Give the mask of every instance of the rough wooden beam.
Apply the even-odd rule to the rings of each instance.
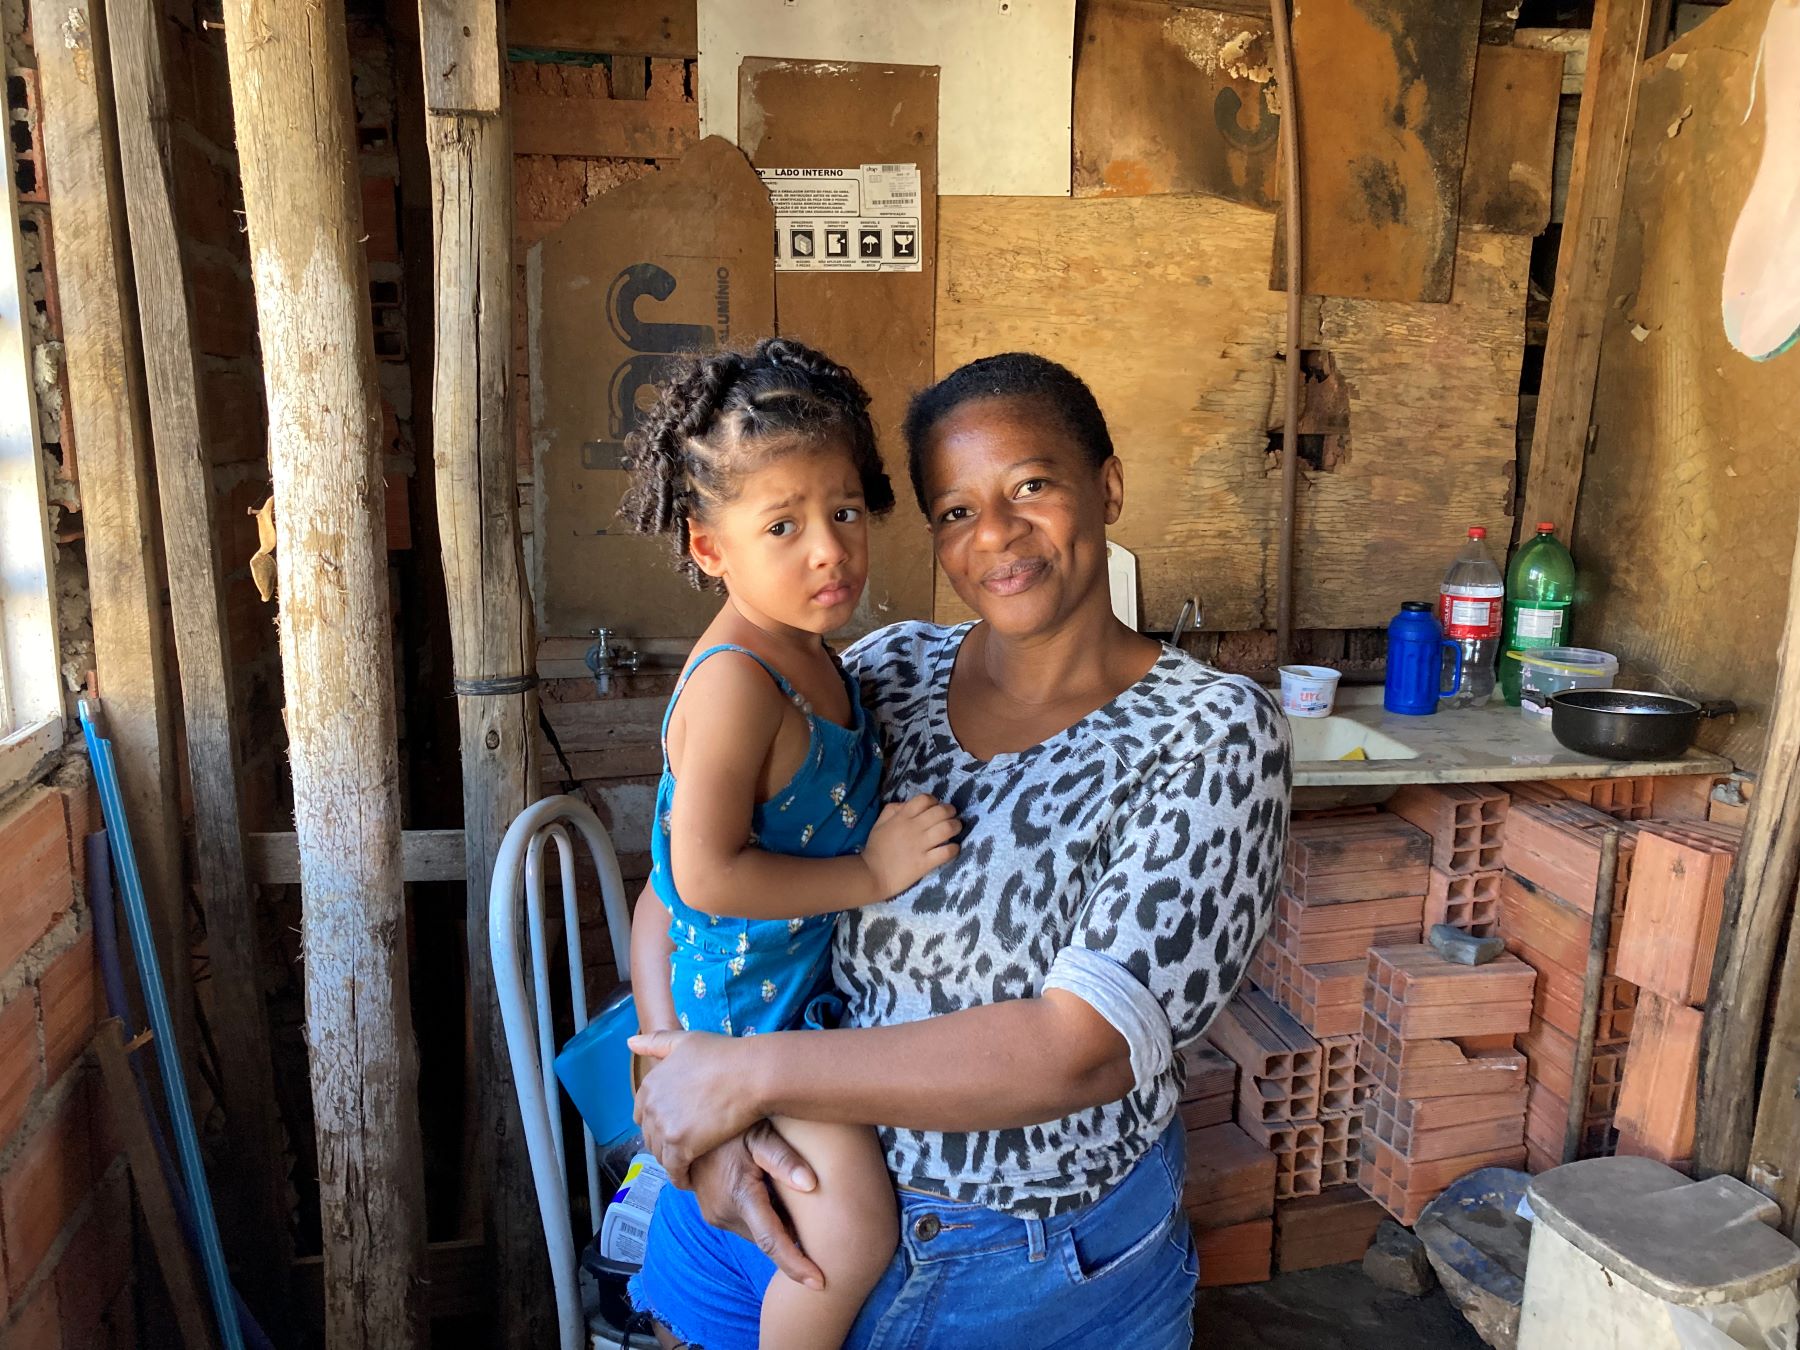
[[[1791,1226],[1800,1174],[1800,1103],[1795,1096],[1800,1077],[1800,944],[1789,937],[1758,1106],[1758,1071],[1774,957],[1792,914],[1796,876],[1800,874],[1800,548],[1798,544],[1787,604],[1767,750],[1736,860],[1729,877],[1709,988],[1731,993],[1708,1002],[1701,1053],[1694,1161],[1698,1177],[1722,1173],[1743,1177],[1781,1201],[1785,1221]]]
[[[163,581],[155,547],[156,511],[148,469],[149,448],[138,343],[127,290],[126,228],[110,114],[111,84],[103,20],[93,0],[32,0],[32,24],[38,52],[46,175],[52,182],[55,256],[68,389],[67,416],[81,447],[82,519],[99,686],[118,759],[123,799],[153,924],[171,1015],[191,1082],[197,1045],[181,860],[178,780],[164,642]]]
[[[403,879],[407,882],[462,881],[466,876],[464,831],[456,830],[405,831],[402,837],[402,857]],[[294,832],[249,833],[246,837],[247,874],[252,883],[278,885],[302,883],[298,839]]]
[[[404,937],[396,720],[378,397],[364,253],[343,0],[226,0],[225,16],[231,84],[264,366],[276,511],[281,650],[301,871],[307,1024],[322,1211],[326,1341],[336,1350],[406,1350],[424,1345],[425,1210],[417,1083]]]
[[[507,109],[495,117],[438,113],[427,97],[426,130],[433,201],[436,319],[432,405],[438,512],[460,722],[465,842],[470,1015],[479,1155],[472,1160],[485,1180],[484,1217],[498,1344],[522,1349],[555,1343],[557,1328],[544,1239],[492,980],[487,919],[491,873],[500,842],[515,816],[539,795],[533,764],[538,704],[532,608],[526,588],[518,513],[512,397],[513,217],[512,157]],[[461,67],[499,70],[504,54],[481,16],[492,14],[497,0],[422,0],[420,16],[429,88],[431,52],[450,52]]]
[[[245,873],[238,779],[239,760],[219,568],[214,548],[216,500],[201,432],[192,312],[177,229],[169,93],[161,37],[166,21],[157,0],[113,0],[108,15],[118,132],[144,355],[194,812],[197,880],[206,922],[226,1130],[220,1205],[223,1235],[248,1302],[266,1324],[283,1325],[287,1317],[287,1272],[291,1251],[281,1127],[276,1105],[267,1011],[261,992],[257,914]]]
[[[698,55],[697,21],[695,0],[576,0],[511,0],[506,17],[506,38],[511,47],[662,57],[694,57]]]
[[[1554,521],[1564,542],[1572,538],[1576,505],[1590,431],[1590,419],[1603,328],[1611,296],[1611,273],[1651,0],[1597,0],[1552,302],[1540,393],[1520,519]]]

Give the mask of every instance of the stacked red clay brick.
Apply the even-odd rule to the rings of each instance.
[[[1372,810],[1294,820],[1284,883],[1271,933],[1252,961],[1252,988],[1243,988],[1212,1028],[1209,1038],[1239,1066],[1238,1128],[1276,1161],[1274,1218],[1281,1270],[1300,1269],[1360,1258],[1380,1212],[1356,1186],[1362,1157],[1363,1108],[1368,1086],[1358,1063],[1367,952],[1378,943],[1418,943],[1428,869],[1429,840],[1403,820]]]
[[[1269,1278],[1277,1160],[1235,1124],[1239,1066],[1204,1041],[1183,1053],[1184,1088],[1179,1112],[1186,1132],[1187,1180],[1182,1202],[1201,1258],[1201,1285],[1218,1285],[1254,1282]]]
[[[1611,1152],[1611,1131],[1639,991],[1618,966],[1619,943],[1640,825],[1614,817],[1560,793],[1540,788],[1518,794],[1502,848],[1507,870],[1502,883],[1501,933],[1509,951],[1539,973],[1530,1026],[1515,1044],[1529,1057],[1528,1166],[1534,1173],[1561,1163],[1573,1084],[1602,841],[1609,828],[1622,830],[1612,904],[1612,927],[1597,1017],[1591,1075],[1579,1089],[1587,1098],[1579,1154],[1587,1157]],[[1614,798],[1628,804],[1638,798],[1620,791]]]
[[[1691,1168],[1701,1031],[1723,906],[1726,879],[1737,853],[1742,831],[1736,825],[1645,820],[1636,838],[1629,896],[1617,952],[1618,973],[1638,986],[1636,1014],[1616,1106],[1616,1152],[1649,1156],[1687,1171]]]
[[[86,1053],[103,1007],[96,968],[92,921],[83,903],[85,835],[98,824],[98,808],[83,775],[66,770],[55,782],[30,786],[0,810],[0,1049],[0,1347],[135,1345],[135,1286],[131,1186],[99,1084]]]
[[[1375,948],[1371,952],[1361,1053],[1375,1083],[1365,1110],[1361,1185],[1403,1224],[1414,1224],[1425,1206],[1454,1180],[1483,1166],[1518,1166],[1524,1161],[1525,1095],[1521,1057],[1505,1046],[1510,1036],[1529,1025],[1534,973],[1508,954],[1482,967],[1449,962],[1427,945]]]

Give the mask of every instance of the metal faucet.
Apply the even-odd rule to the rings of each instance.
[[[1203,610],[1198,597],[1191,597],[1184,602],[1176,620],[1169,639],[1170,645],[1179,648],[1181,639],[1188,630],[1198,630],[1203,616]]]
[[[610,628],[600,627],[589,631],[596,639],[585,654],[584,661],[594,679],[597,694],[603,698],[610,694],[613,673],[635,673],[640,667],[641,653],[632,648],[615,644],[615,634]]]

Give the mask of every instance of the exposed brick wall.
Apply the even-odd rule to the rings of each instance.
[[[137,1344],[136,1236],[129,1179],[119,1144],[110,1131],[99,1076],[87,1051],[103,1011],[91,918],[84,900],[83,840],[99,818],[84,761],[73,758],[51,781],[31,785],[0,807],[0,1350],[132,1350]]]

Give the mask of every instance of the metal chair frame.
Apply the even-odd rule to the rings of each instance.
[[[575,847],[570,827],[586,844],[597,871],[616,967],[629,980],[630,916],[616,854],[608,833],[587,803],[567,794],[542,799],[520,812],[506,832],[496,858],[489,895],[489,941],[492,969],[555,1289],[561,1350],[581,1350],[588,1334],[577,1281],[578,1253],[572,1230],[563,1128],[553,1062],[559,1046],[551,1015],[549,941],[545,917],[544,854],[554,843],[559,864],[574,1035],[588,1024],[589,1012],[583,976],[575,886]],[[584,1126],[582,1151],[591,1216],[597,1222],[602,1209],[596,1142]],[[523,881],[524,926],[529,966],[521,960],[519,900]]]

